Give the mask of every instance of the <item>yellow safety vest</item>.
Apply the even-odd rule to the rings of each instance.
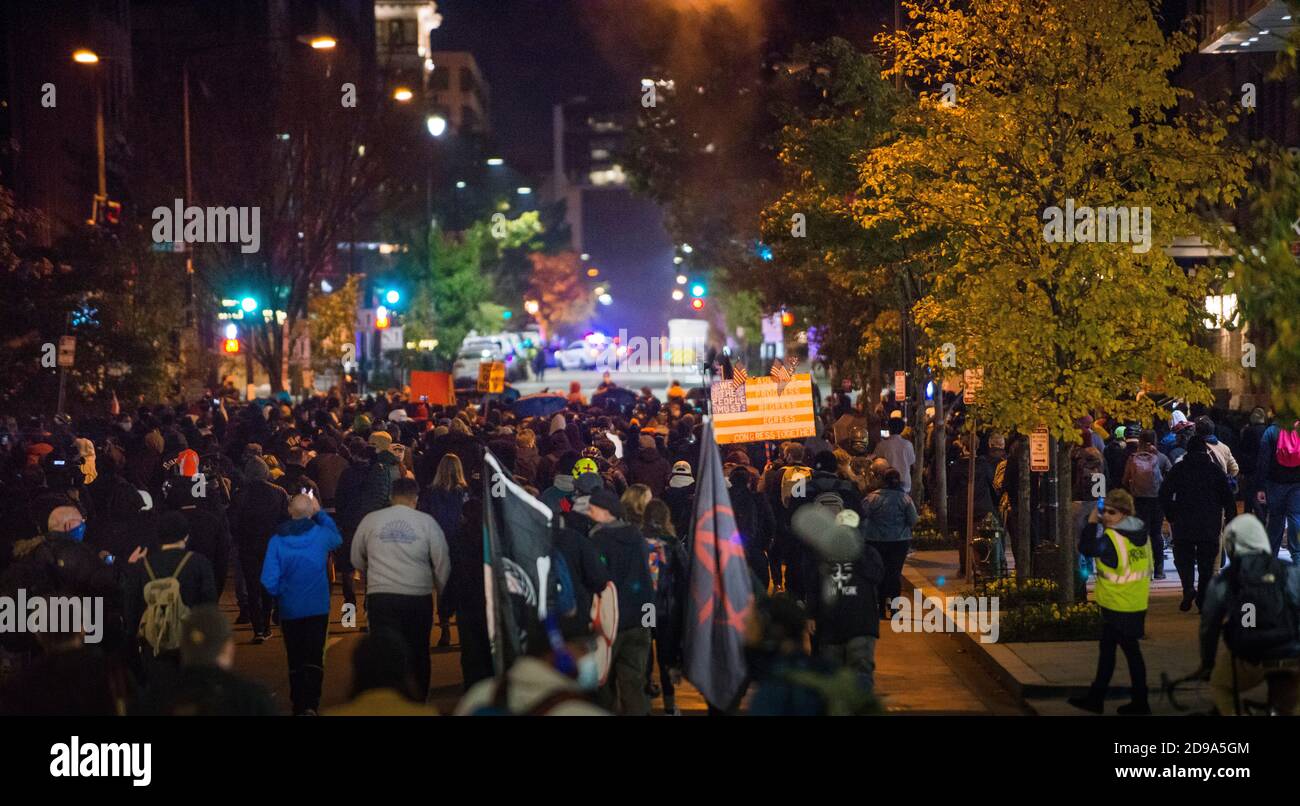
[[[1151,544],[1136,546],[1124,535],[1108,527],[1104,532],[1114,545],[1118,558],[1118,567],[1110,568],[1098,557],[1096,564],[1098,574],[1096,584],[1096,599],[1101,607],[1118,612],[1138,612],[1147,610],[1153,561]]]

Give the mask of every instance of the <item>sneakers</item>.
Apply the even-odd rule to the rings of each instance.
[[[1077,696],[1068,698],[1067,702],[1074,707],[1099,715],[1104,713],[1104,701],[1099,698],[1095,698],[1091,695]]]
[[[1117,713],[1121,715],[1151,715],[1152,713],[1148,701],[1144,700],[1139,701],[1135,700],[1117,708]]]
[[[267,637],[260,633],[254,632],[252,639],[252,644],[257,645],[263,644]]]

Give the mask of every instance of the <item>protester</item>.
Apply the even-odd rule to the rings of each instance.
[[[402,637],[412,664],[417,698],[422,702],[427,695],[430,675],[429,640],[433,622],[433,593],[445,589],[451,572],[449,549],[444,533],[434,518],[415,509],[419,492],[417,483],[412,479],[399,479],[392,484],[392,506],[368,514],[358,527],[352,550],[352,565],[366,574],[368,619],[372,629],[387,629]]]
[[[612,491],[598,489],[590,496],[589,513],[594,524],[591,533],[617,591],[619,619],[617,636],[612,649],[611,671],[598,699],[603,706],[621,715],[644,715],[650,712],[650,704],[645,692],[645,671],[651,645],[649,623],[644,619],[653,612],[655,591],[650,575],[648,548],[640,530],[623,520],[622,504]]]
[[[269,544],[260,583],[269,594],[278,600],[289,668],[292,707],[294,715],[316,715],[319,709],[324,669],[324,654],[329,621],[330,594],[327,568],[328,554],[342,544],[342,537],[330,516],[322,510],[314,497],[300,493],[290,500],[288,510],[289,520],[280,526]]]
[[[1184,459],[1172,467],[1160,488],[1160,506],[1168,514],[1172,530],[1174,559],[1183,590],[1180,609],[1186,613],[1194,602],[1199,610],[1203,605],[1205,595],[1219,552],[1219,539],[1223,524],[1236,516],[1235,498],[1226,474],[1212,455],[1206,442],[1200,435],[1190,438]]]

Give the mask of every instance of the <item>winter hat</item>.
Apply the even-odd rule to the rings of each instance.
[[[410,418],[405,409],[398,408],[390,412],[387,419],[391,422],[409,422]]]
[[[669,488],[680,488],[689,486],[695,483],[689,463],[685,461],[678,461],[673,465],[672,474],[669,480]]]
[[[1206,440],[1200,435],[1191,437],[1187,442],[1185,450],[1189,453],[1208,453],[1209,449]]]
[[[1135,512],[1134,500],[1130,493],[1121,488],[1111,490],[1107,495],[1105,499],[1105,506],[1117,510],[1127,515],[1131,515]]]
[[[1272,554],[1272,548],[1263,525],[1255,515],[1248,513],[1236,516],[1223,530],[1223,544],[1230,554],[1237,556],[1248,554]]]
[[[368,444],[377,451],[390,451],[393,441],[391,435],[386,432],[380,431],[376,431],[369,436]]]
[[[566,422],[563,414],[557,413],[551,419],[549,427],[548,436],[565,430],[566,426]]]
[[[613,491],[602,488],[592,492],[590,499],[590,506],[595,506],[605,510],[616,518],[621,519],[625,516],[622,504],[618,496]]]
[[[188,521],[184,515],[176,510],[162,514],[157,523],[157,533],[160,545],[165,545],[178,542],[188,536],[190,529]]]
[[[580,495],[591,495],[596,491],[603,488],[603,480],[597,473],[583,473],[575,478],[573,482],[574,488]]]

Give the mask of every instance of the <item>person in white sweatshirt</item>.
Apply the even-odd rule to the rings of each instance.
[[[370,631],[391,630],[404,641],[412,659],[417,691],[422,700],[427,696],[430,674],[430,636],[433,624],[433,592],[444,590],[450,575],[450,554],[445,536],[434,518],[416,509],[419,487],[413,479],[400,478],[393,481],[390,506],[370,513],[358,524],[352,545],[351,558],[353,566],[366,574],[366,607]]]

